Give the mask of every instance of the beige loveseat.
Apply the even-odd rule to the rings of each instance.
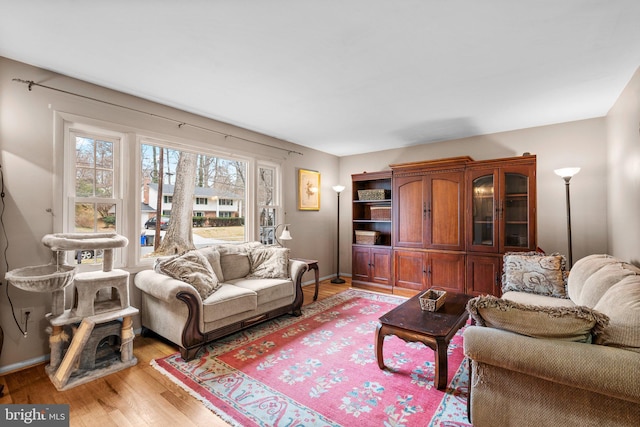
[[[301,284],[302,275],[307,269],[306,263],[289,259],[288,249],[262,245],[256,241],[242,244],[222,244],[190,251],[180,256],[159,258],[153,270],[140,271],[135,277],[134,283],[142,292],[141,313],[142,329],[148,329],[178,345],[184,360],[191,360],[203,345],[213,340],[269,319],[288,313],[300,316],[303,299]]]
[[[568,298],[562,297],[563,289],[546,293],[557,296],[533,294],[535,286],[519,291],[502,278],[505,291],[502,298],[480,297],[472,299],[467,306],[478,326],[469,326],[464,333],[464,352],[471,362],[469,413],[473,426],[640,426],[640,268],[606,255],[591,255],[576,262],[568,277],[566,289]],[[525,273],[524,282],[540,283],[542,275]],[[553,258],[542,258],[543,264]],[[505,256],[505,269],[510,267]]]

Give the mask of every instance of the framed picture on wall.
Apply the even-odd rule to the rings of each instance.
[[[320,172],[303,169],[299,169],[298,178],[298,210],[311,210],[318,211],[320,208]]]

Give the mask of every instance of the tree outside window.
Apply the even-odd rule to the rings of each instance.
[[[223,242],[237,242],[246,240],[245,217],[247,186],[246,180],[247,162],[204,154],[199,154],[146,142],[141,145],[142,217],[142,223],[170,209],[171,217],[165,230],[158,226],[155,230],[147,230],[141,238],[142,256],[154,256],[169,253],[178,253],[188,249]],[[222,208],[218,202],[227,198],[236,202]]]

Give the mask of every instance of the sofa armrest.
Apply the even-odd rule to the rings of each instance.
[[[179,293],[185,293],[193,295],[200,304],[202,303],[200,296],[194,287],[184,282],[156,272],[152,270],[144,270],[136,273],[134,280],[135,286],[142,291],[168,303],[175,302]]]
[[[301,261],[295,260],[290,260],[289,265],[289,271],[291,279],[295,284],[300,278],[300,282],[303,275],[307,269],[307,264]]]
[[[301,307],[303,303],[304,299],[304,295],[302,289],[302,280],[303,274],[307,271],[308,267],[306,263],[301,261],[295,260],[290,259],[289,263],[290,275],[292,282],[293,280],[295,294],[293,303],[292,304],[292,313],[297,316],[301,315]]]
[[[601,345],[555,340],[533,338],[498,329],[476,326],[468,326],[464,333],[464,354],[473,361],[494,366],[573,387],[587,390],[640,404],[640,378],[637,374],[640,370],[640,354],[630,351]]]

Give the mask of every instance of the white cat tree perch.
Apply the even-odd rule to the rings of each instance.
[[[137,364],[137,360],[133,355],[133,325],[132,318],[139,310],[129,305],[129,272],[113,268],[113,249],[124,247],[129,243],[126,238],[116,233],[63,233],[45,235],[41,241],[54,252],[51,265],[27,267],[10,271],[5,275],[8,282],[21,289],[34,292],[52,292],[52,312],[46,315],[52,327],[50,337],[51,358],[46,370],[52,382],[58,390],[64,390]],[[76,268],[66,263],[65,251],[87,250],[103,250],[103,270],[75,274]],[[75,283],[74,302],[70,309],[65,309],[65,287]],[[104,299],[105,290],[109,296]]]

